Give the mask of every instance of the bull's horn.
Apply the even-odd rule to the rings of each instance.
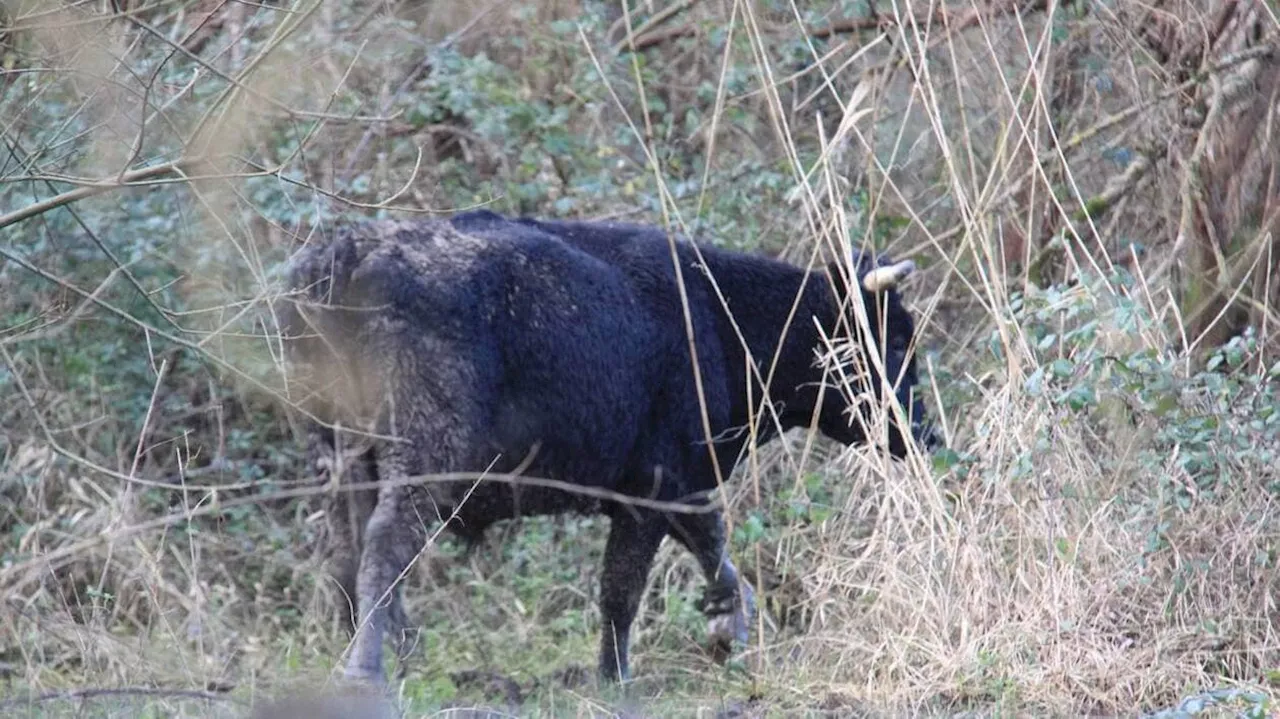
[[[862,282],[863,287],[869,292],[876,293],[883,292],[891,289],[916,269],[915,263],[908,259],[888,266],[875,268],[864,275]]]

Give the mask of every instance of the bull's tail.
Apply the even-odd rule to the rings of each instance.
[[[375,483],[378,476],[372,447],[357,434],[337,431],[326,423],[358,428],[361,423],[349,410],[359,412],[358,367],[350,347],[358,338],[345,308],[361,303],[353,294],[352,279],[375,245],[360,225],[338,229],[330,239],[318,240],[303,248],[292,258],[284,273],[285,291],[273,305],[287,361],[291,366],[290,378],[299,391],[294,396],[308,397],[308,408],[325,423],[306,420],[307,463],[303,471],[311,481],[334,490],[322,496],[326,532],[320,546],[337,589],[333,604],[340,624],[351,632],[356,626],[357,571],[363,548],[363,531],[377,499],[377,489],[351,490],[350,485]]]

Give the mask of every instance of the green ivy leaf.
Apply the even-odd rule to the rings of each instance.
[[[953,449],[948,447],[938,450],[933,454],[932,461],[934,469],[939,472],[945,472],[959,465],[963,460],[962,456]]]
[[[1044,377],[1044,372],[1043,368],[1038,368],[1025,380],[1024,389],[1027,394],[1034,397],[1039,396],[1043,393]]]
[[[1063,358],[1059,358],[1049,365],[1055,377],[1064,378],[1071,376],[1074,370],[1074,366],[1070,359]]]

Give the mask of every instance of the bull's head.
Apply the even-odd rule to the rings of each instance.
[[[902,302],[897,286],[916,269],[911,259],[893,263],[878,261],[868,256],[854,257],[857,293],[849,292],[844,267],[830,267],[829,273],[844,315],[833,339],[829,384],[820,415],[820,428],[825,434],[847,444],[880,441],[881,435],[871,420],[875,414],[874,403],[882,408],[888,423],[888,448],[891,454],[900,458],[907,455],[907,435],[927,451],[939,446],[940,440],[925,412],[915,359],[915,322]],[[895,409],[886,400],[886,386],[896,398],[907,419],[910,432],[903,432]]]

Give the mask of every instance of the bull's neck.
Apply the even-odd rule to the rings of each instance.
[[[718,335],[728,359],[730,388],[734,399],[734,423],[747,422],[748,416],[744,340],[759,374],[752,376],[751,392],[758,410],[762,382],[768,381],[770,397],[776,402],[792,405],[798,387],[821,381],[821,369],[815,365],[815,350],[823,345],[815,321],[829,337],[837,323],[836,301],[825,268],[808,271],[790,264],[758,256],[728,255],[723,252],[703,251],[706,263],[733,315],[737,328],[719,311]]]

